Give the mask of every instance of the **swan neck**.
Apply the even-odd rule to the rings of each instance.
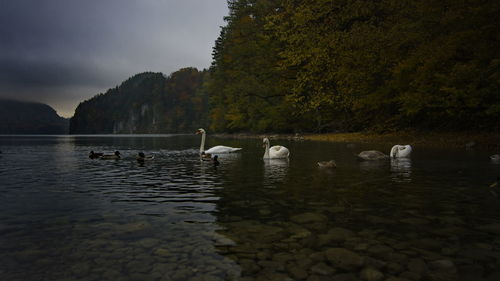
[[[269,142],[266,142],[265,145],[265,153],[263,158],[269,158],[269,154],[270,146]]]
[[[200,153],[204,152],[205,143],[206,133],[204,132],[203,131],[202,135],[200,147],[200,149],[199,153],[202,154]]]

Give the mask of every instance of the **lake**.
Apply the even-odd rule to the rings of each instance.
[[[359,163],[354,155],[361,151],[375,149],[388,153],[393,144],[374,145],[283,140],[271,140],[271,145],[282,144],[290,149],[290,160],[263,161],[262,140],[207,137],[207,147],[220,144],[244,148],[240,153],[219,156],[220,166],[198,159],[200,137],[195,135],[138,135],[134,136],[0,136],[0,280],[174,280],[395,280],[500,280],[500,200],[492,194],[490,186],[500,174],[500,164],[491,162],[489,156],[496,151],[435,148],[414,146],[411,159]],[[94,160],[87,158],[90,150],[109,153],[121,151],[121,160]],[[332,159],[337,162],[337,169],[319,169],[315,162]],[[154,160],[138,163],[135,157],[139,151],[155,156]]]

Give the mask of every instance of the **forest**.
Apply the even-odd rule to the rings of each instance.
[[[230,12],[215,44],[210,76],[204,88],[210,99],[210,129],[220,132],[339,132],[360,131],[387,132],[406,129],[445,131],[478,130],[494,130],[500,127],[500,48],[499,44],[500,30],[500,2],[491,0],[450,1],[410,0],[229,0],[228,4]]]
[[[200,126],[207,125],[208,109],[208,97],[202,90],[202,86],[207,75],[207,71],[199,71],[194,68],[184,68],[173,73],[166,77],[161,73],[146,72],[138,74],[124,81],[120,86],[110,89],[105,93],[98,94],[90,99],[80,103],[70,121],[70,134],[151,133],[167,133],[192,132]]]

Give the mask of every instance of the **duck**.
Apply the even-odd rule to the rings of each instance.
[[[218,157],[219,156],[215,155],[212,160],[214,167],[216,167],[220,165],[220,162],[218,161]]]
[[[365,161],[381,160],[390,158],[389,157],[389,156],[379,151],[374,150],[371,150],[367,151],[363,151],[357,155],[358,160]]]
[[[317,162],[318,167],[321,168],[336,168],[337,166],[336,167],[336,162],[333,160],[329,160],[331,161],[323,161]]]
[[[117,160],[121,158],[120,156],[120,152],[119,151],[115,151],[115,153],[111,155],[104,155],[100,156],[100,159],[107,160]]]
[[[146,156],[143,152],[139,152],[137,157],[137,161],[142,162],[150,160],[153,160],[154,159],[154,155],[150,155]]]
[[[493,154],[495,155],[491,155],[490,158],[492,161],[496,162],[500,162],[500,154]]]
[[[202,135],[200,147],[200,158],[203,153],[208,154],[218,154],[231,153],[236,152],[241,150],[243,148],[235,148],[227,146],[219,145],[213,147],[205,151],[204,147],[205,145],[206,131],[202,128],[201,128],[196,131],[196,134],[200,134]]]
[[[105,154],[101,153],[95,153],[94,151],[90,151],[89,156],[90,159],[94,159],[102,157]]]
[[[390,157],[393,158],[405,158],[410,157],[412,150],[412,149],[411,145],[394,145],[391,150],[390,153]]]
[[[265,152],[263,158],[266,159],[281,159],[288,158],[290,154],[289,150],[286,147],[278,145],[270,147],[270,143],[268,138],[264,138],[263,141],[263,147],[265,147]]]
[[[200,154],[200,160],[205,161],[211,161],[212,159],[212,155],[203,151]]]

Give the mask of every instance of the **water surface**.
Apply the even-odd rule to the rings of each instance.
[[[385,280],[395,276],[407,280],[500,280],[500,202],[489,187],[500,173],[500,164],[490,162],[488,155],[495,152],[415,147],[411,159],[374,162],[358,162],[354,156],[362,150],[375,149],[388,153],[392,144],[376,145],[276,140],[271,140],[271,145],[279,143],[288,147],[292,153],[289,160],[262,161],[263,150],[261,140],[207,138],[207,147],[220,144],[244,148],[240,154],[219,155],[220,165],[215,167],[209,162],[200,162],[198,158],[199,136],[183,135],[156,135],[152,136],[0,136],[0,280],[359,280]],[[90,150],[111,153],[118,149],[124,157],[120,160],[94,160],[87,158]],[[316,161],[336,159],[338,169],[318,169]],[[153,161],[137,162],[134,157],[140,151],[156,155]]]

